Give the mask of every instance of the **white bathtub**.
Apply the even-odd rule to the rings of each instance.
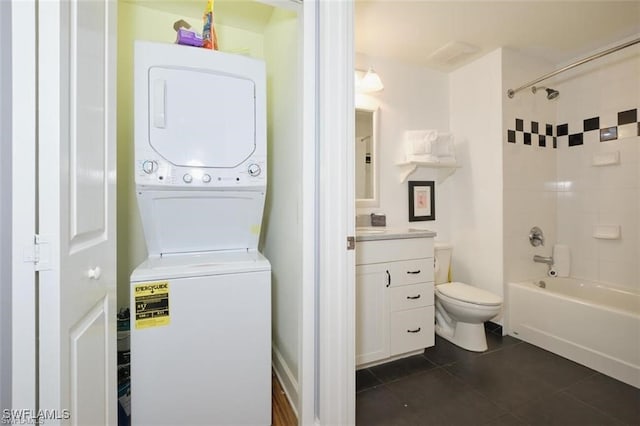
[[[546,278],[539,280],[507,284],[507,329],[509,334],[584,365],[636,387],[640,389],[640,294],[620,288],[611,287],[598,283],[568,278]],[[536,285],[542,281],[546,284],[546,289]]]

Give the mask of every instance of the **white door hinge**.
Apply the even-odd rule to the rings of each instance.
[[[24,262],[29,263],[34,263],[34,271],[42,271],[51,270],[51,257],[50,239],[44,235],[35,234],[33,245],[25,249]]]

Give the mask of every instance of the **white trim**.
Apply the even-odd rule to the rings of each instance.
[[[364,369],[383,364],[402,359],[416,355],[422,354],[426,348],[421,349],[417,350],[381,359],[360,364],[357,365],[356,370]]]
[[[39,305],[39,352],[47,355],[39,357],[39,406],[46,409],[69,409],[61,403],[69,398],[60,391],[66,387],[61,381],[70,380],[61,373],[69,370],[69,366],[62,366],[63,354],[67,349],[63,347],[60,339],[61,321],[61,255],[60,251],[61,231],[61,178],[60,167],[63,166],[61,155],[65,141],[62,135],[63,117],[69,117],[68,104],[61,106],[62,93],[69,93],[68,83],[62,83],[61,66],[65,54],[62,50],[65,25],[70,18],[69,9],[73,5],[67,2],[39,1],[38,33],[44,36],[39,38],[38,59],[40,68],[47,71],[38,74],[38,97],[39,107],[38,122],[39,134],[38,155],[40,159],[52,159],[39,162],[39,191],[40,214],[38,220],[40,231],[47,234],[50,239],[50,259],[51,269],[39,274],[39,299],[46,302]]]
[[[355,103],[356,115],[358,110],[364,111],[368,111],[372,113],[372,146],[371,150],[372,156],[372,190],[373,194],[371,198],[360,199],[356,198],[356,208],[379,207],[380,201],[380,186],[379,182],[380,168],[380,151],[379,121],[380,109],[377,102],[366,102],[361,97],[355,96]],[[355,164],[356,160],[355,157],[353,163]]]
[[[320,357],[318,401],[319,421],[324,425],[355,425],[355,260],[354,251],[347,251],[347,235],[354,235],[355,210],[354,177],[354,95],[353,2],[341,1],[320,1],[319,6],[318,51],[319,65],[319,120],[320,172],[319,219],[320,227],[319,340],[318,344]]]
[[[0,204],[0,342],[11,342],[11,258],[11,234],[12,187],[11,146],[8,142],[12,139],[11,130],[11,82],[11,3],[6,1],[0,1],[0,141]],[[1,344],[0,349],[0,407],[4,408],[11,407],[11,344]]]
[[[316,345],[316,292],[318,280],[317,257],[317,180],[318,160],[316,151],[318,146],[317,127],[317,99],[316,94],[317,72],[317,59],[316,44],[318,39],[316,26],[317,12],[317,2],[313,0],[303,2],[301,25],[302,43],[302,60],[303,80],[302,95],[303,99],[302,130],[303,145],[302,150],[302,204],[301,208],[302,232],[302,284],[300,306],[298,386],[298,418],[301,425],[313,424],[316,420],[316,377],[318,353]]]
[[[26,251],[33,249],[36,218],[36,78],[36,34],[34,30],[36,19],[36,6],[34,1],[14,0],[12,6],[12,174],[12,339],[12,409],[34,409],[36,405],[36,312],[35,272],[33,263],[23,262]]]
[[[298,384],[290,368],[274,343],[272,343],[272,366],[275,373],[295,414],[299,418],[298,411],[294,401],[299,401],[299,391]]]

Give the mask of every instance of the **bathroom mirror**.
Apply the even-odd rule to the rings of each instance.
[[[372,108],[356,104],[355,117],[355,155],[356,207],[378,207],[378,154],[377,128],[379,108]]]

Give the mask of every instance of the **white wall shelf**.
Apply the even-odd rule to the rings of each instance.
[[[458,163],[446,162],[441,163],[437,162],[411,161],[396,163],[396,164],[400,169],[400,182],[402,183],[406,181],[409,176],[419,167],[441,169],[438,178],[439,183],[443,181],[455,172],[455,170],[461,167]]]

